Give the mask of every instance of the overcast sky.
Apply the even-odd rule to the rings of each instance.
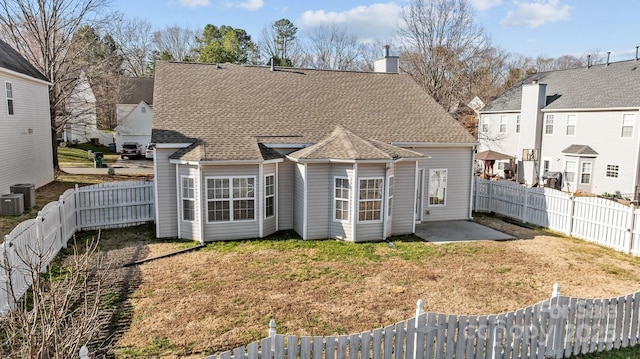
[[[613,61],[628,59],[635,57],[635,46],[640,45],[640,0],[468,0],[473,6],[477,19],[491,38],[493,44],[510,52],[532,57],[540,56],[557,57],[565,54],[579,56],[598,51],[602,52],[611,51]],[[402,8],[408,2],[404,0],[385,2],[349,0],[324,0],[320,1],[288,0],[115,0],[114,9],[135,17],[147,19],[158,29],[173,25],[199,30],[209,23],[219,26],[226,25],[244,29],[257,41],[263,28],[281,18],[288,18],[303,32],[322,24],[338,24],[347,27],[349,31],[363,40],[373,39],[391,43],[393,39],[393,29],[397,26]]]

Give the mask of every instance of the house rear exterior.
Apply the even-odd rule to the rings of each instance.
[[[475,140],[407,75],[397,73],[397,57],[386,56],[382,68],[395,68],[396,73],[371,73],[248,66],[163,62],[157,64],[155,78],[153,140],[155,144],[156,226],[156,237],[176,237],[204,242],[265,237],[279,230],[293,229],[304,239],[334,238],[355,241],[381,240],[393,235],[413,233],[419,221],[470,219],[471,177]]]
[[[10,193],[10,186],[15,184],[32,183],[38,188],[54,180],[52,153],[52,136],[50,120],[49,93],[49,80],[8,44],[0,40],[0,122],[0,194]]]
[[[562,173],[562,189],[571,192],[581,191],[599,194],[609,193],[637,199],[638,187],[640,183],[640,134],[637,121],[640,108],[640,61],[632,60],[596,65],[574,69],[538,73],[529,76],[490,103],[481,111],[479,125],[480,142],[479,151],[489,149],[515,156],[518,160],[517,172],[519,181],[528,185],[542,184],[542,176],[549,171]],[[536,153],[527,161],[523,161],[523,152]],[[508,166],[508,160],[498,164],[500,172]]]

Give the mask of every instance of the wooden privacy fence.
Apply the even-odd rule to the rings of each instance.
[[[153,182],[147,181],[113,182],[69,189],[62,194],[57,202],[48,203],[38,214],[36,218],[23,221],[10,232],[0,246],[0,316],[12,308],[15,302],[25,294],[31,285],[33,270],[44,271],[60,250],[66,248],[67,242],[76,232],[89,229],[121,227],[140,224],[154,219],[155,215]]]
[[[577,197],[551,188],[531,188],[509,181],[490,181],[475,176],[474,210],[478,212],[492,212],[522,221],[554,230],[578,238],[592,242],[634,255],[640,255],[640,211],[635,205],[627,206],[608,199],[596,197]]]
[[[551,299],[516,311],[497,315],[478,316],[449,315],[422,311],[422,301],[418,301],[415,317],[383,328],[357,334],[324,337],[318,336],[284,336],[276,333],[274,320],[270,321],[269,336],[263,340],[216,355],[205,357],[207,359],[319,359],[475,359],[528,358],[565,358],[575,355],[633,346],[639,343],[640,335],[638,326],[640,297],[640,292],[615,298],[603,299],[584,299],[561,296],[557,284]]]

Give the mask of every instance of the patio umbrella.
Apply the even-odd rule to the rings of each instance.
[[[501,160],[506,159],[513,160],[515,157],[495,151],[489,150],[476,153],[475,158],[476,160],[480,160],[484,161],[484,172],[485,178],[489,178],[493,176],[493,166],[496,160]]]

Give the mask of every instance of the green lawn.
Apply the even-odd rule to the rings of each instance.
[[[63,167],[92,167],[94,164],[93,159],[89,159],[87,150],[91,150],[93,152],[102,152],[104,155],[104,163],[115,163],[119,157],[119,154],[110,152],[108,146],[97,146],[87,143],[83,144],[79,144],[71,146],[62,146],[58,147],[58,160],[62,168]]]

